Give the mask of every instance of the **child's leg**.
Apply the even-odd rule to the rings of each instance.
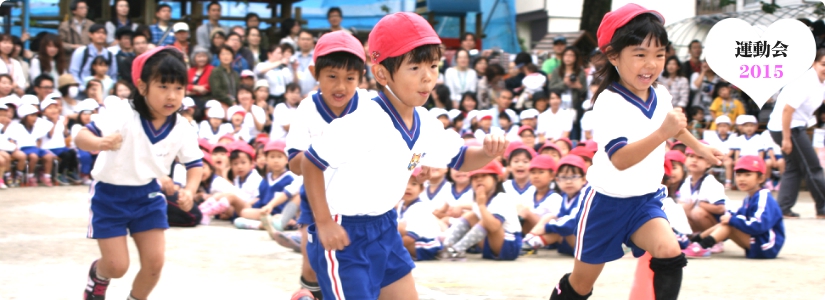
[[[387,286],[382,288],[379,295],[379,300],[387,300],[404,299],[415,300],[419,299],[417,291],[415,287],[415,283],[411,272],[409,274]]]
[[[413,237],[406,235],[406,232],[399,232],[401,235],[405,249],[410,253],[410,256],[413,260],[417,260],[417,254],[415,244],[416,240]]]
[[[302,287],[310,291],[316,298],[321,299],[321,290],[319,286],[316,274],[312,268],[309,262],[307,252],[307,240],[308,236],[307,229],[308,224],[303,226],[301,226],[300,230],[302,238],[301,243],[302,265],[301,270],[301,276],[300,280]]]
[[[532,212],[532,210],[528,207],[522,207],[518,215],[523,219],[522,230],[523,234],[527,234],[538,224],[539,224],[542,217]]]
[[[717,224],[718,223],[713,215],[698,205],[692,209],[688,215],[688,219],[692,229],[696,232],[701,232]]]
[[[163,229],[154,229],[137,233],[132,235],[139,253],[141,267],[133,283],[131,296],[140,299],[146,299],[154,288],[159,280],[161,271],[163,267],[165,258],[165,237]]]
[[[702,240],[699,244],[705,247],[705,244],[711,244],[707,248],[711,247],[716,243],[729,239],[733,240],[737,245],[746,250],[750,250],[750,235],[739,230],[729,225],[723,224],[719,224],[711,228],[701,234]]]
[[[478,217],[472,212],[467,212],[460,218],[460,222],[458,222],[449,228],[445,233],[445,238],[443,242],[444,247],[451,247],[461,239],[478,221]]]
[[[101,258],[97,261],[96,272],[99,278],[102,279],[121,278],[127,271],[130,263],[126,239],[126,236],[120,236],[111,238],[98,239],[98,243],[101,253]]]
[[[657,300],[668,299],[677,299],[678,297],[682,281],[683,269],[687,262],[684,255],[681,250],[673,232],[667,220],[663,218],[655,218],[648,221],[631,235],[631,241],[638,247],[650,253],[653,258],[651,259],[650,266],[654,273],[654,278],[653,285]]]
[[[26,157],[23,164],[18,164],[17,170],[22,172],[27,170],[26,169],[27,164],[29,167],[28,172],[33,175],[34,169],[39,159],[36,154],[32,153],[25,156]]]
[[[550,300],[570,300],[587,299],[592,293],[593,287],[605,264],[588,264],[576,259],[574,263],[574,267],[572,272],[564,275],[551,294]]]
[[[241,210],[240,211],[239,216],[243,218],[254,220],[260,220],[261,209],[259,208],[245,208]]]
[[[44,176],[49,177],[51,176],[51,172],[53,168],[54,163],[53,163],[56,157],[50,152],[45,150],[46,154],[42,156],[40,160],[43,164],[43,170],[44,168],[43,174]]]
[[[732,181],[733,173],[733,159],[729,156],[725,155],[723,159],[723,164],[725,168],[725,187],[729,189]]]
[[[9,164],[10,164],[11,158],[9,154],[4,151],[0,151],[0,179],[2,179],[2,177],[5,173]]]
[[[505,233],[502,221],[497,219],[491,222],[487,222],[483,220],[480,224],[486,232],[486,236],[487,244],[494,255],[498,256],[500,253],[505,241]]]

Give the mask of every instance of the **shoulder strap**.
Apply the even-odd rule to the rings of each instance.
[[[160,46],[163,42],[169,35],[172,30],[172,26],[170,25],[169,25],[164,33],[158,42],[159,45],[156,46]]]
[[[84,69],[88,59],[89,53],[89,48],[87,44],[84,49],[82,59],[80,68],[80,72],[82,73]]]

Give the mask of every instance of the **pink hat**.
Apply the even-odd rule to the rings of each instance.
[[[486,165],[480,169],[475,170],[469,172],[469,176],[473,176],[479,174],[492,174],[500,176],[503,175],[503,167],[501,163],[496,160],[492,160]]]
[[[371,59],[374,64],[378,64],[387,58],[401,56],[417,47],[425,45],[440,45],[442,42],[432,27],[424,18],[417,14],[408,12],[399,12],[385,16],[375,25],[370,34],[368,41]]]
[[[161,46],[148,51],[135,58],[132,64],[132,68],[131,72],[133,84],[138,87],[138,81],[141,77],[141,73],[145,63],[150,57],[159,52],[166,49],[174,49],[176,51],[181,52],[177,48],[169,46]]]
[[[585,173],[586,173],[587,169],[587,167],[583,158],[579,156],[575,155],[568,155],[562,158],[561,158],[559,162],[558,163],[558,167],[560,167],[564,165],[570,165],[579,168]]]
[[[525,150],[529,153],[531,158],[535,158],[538,155],[536,151],[532,148],[526,145],[519,141],[512,141],[505,151],[504,156],[505,157],[509,160],[513,152],[520,149]]]
[[[327,33],[320,37],[314,49],[313,62],[317,61],[318,57],[327,55],[334,52],[345,52],[353,54],[365,62],[365,55],[363,45],[353,35],[343,31],[337,31],[333,32]]]
[[[598,152],[598,144],[594,141],[590,140],[592,141],[589,141],[585,142],[585,148],[590,151],[594,153]]]
[[[736,164],[735,163],[734,171],[744,170],[753,172],[757,172],[765,174],[765,168],[766,168],[764,160],[756,156],[749,155],[740,157]]]
[[[665,159],[664,162],[664,171],[665,175],[669,177],[672,175],[672,171],[673,167],[671,160]]]
[[[422,169],[420,166],[418,167],[416,167],[413,171],[411,175],[411,177],[415,177],[419,175],[421,173]]]
[[[255,149],[253,149],[250,145],[245,142],[241,141],[235,141],[228,145],[230,152],[239,151],[246,153],[250,156],[253,161],[256,157],[255,153]]]
[[[546,170],[557,171],[558,167],[554,159],[547,155],[539,155],[534,157],[531,161],[529,169],[542,169]]]
[[[592,160],[595,154],[595,153],[590,151],[584,147],[579,146],[572,149],[568,154],[569,155],[575,155]]]
[[[610,44],[617,29],[621,28],[634,18],[642,14],[649,13],[657,17],[663,25],[665,22],[664,17],[658,12],[654,10],[649,10],[637,4],[629,3],[616,10],[606,13],[597,31],[598,47],[604,52],[607,45]]]
[[[230,133],[228,133],[222,136],[218,139],[219,141],[223,139],[229,139],[233,142],[237,141],[236,140],[234,135]]]
[[[286,145],[284,141],[282,140],[272,140],[267,143],[263,149],[264,153],[266,153],[270,151],[274,151],[285,152]]]
[[[525,125],[523,125],[519,127],[518,131],[518,135],[521,135],[524,131],[528,131],[528,130],[534,133],[535,133],[535,131],[532,127]]]
[[[685,154],[684,155],[681,151],[675,150],[671,150],[665,153],[665,160],[672,161],[676,161],[685,164],[686,159]]]
[[[203,158],[202,160],[206,162],[211,166],[215,164],[214,163],[212,159],[212,157],[210,153],[206,151],[203,151]]]
[[[569,149],[572,149],[573,147],[572,141],[568,138],[567,137],[563,137],[558,139],[557,139],[553,142],[558,141],[560,141],[565,142],[568,146]]]
[[[551,141],[547,141],[540,147],[538,153],[540,154],[546,149],[550,148],[555,150],[561,154],[561,150],[552,142]]]

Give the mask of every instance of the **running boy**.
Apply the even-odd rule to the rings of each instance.
[[[417,14],[402,12],[386,16],[375,25],[369,39],[372,72],[380,86],[379,97],[361,102],[357,111],[331,122],[322,136],[315,138],[305,155],[302,165],[305,186],[316,221],[309,229],[307,250],[325,299],[418,299],[411,271],[414,265],[398,234],[395,207],[413,170],[419,165],[445,166],[464,171],[477,169],[503,154],[508,142],[500,135],[486,135],[483,147],[467,148],[455,133],[447,130],[422,107],[436,84],[441,41],[429,23]],[[364,178],[376,178],[368,183]],[[370,193],[361,192],[369,187]]]
[[[146,299],[157,283],[164,263],[165,231],[168,227],[167,206],[157,179],[166,177],[176,158],[187,167],[186,185],[178,191],[179,203],[191,202],[201,179],[203,153],[199,150],[196,131],[178,114],[187,84],[187,70],[181,52],[171,47],[158,47],[137,57],[133,63],[132,78],[139,91],[131,102],[114,102],[107,106],[107,110],[79,132],[76,138],[77,147],[86,151],[100,151],[92,172],[95,181],[91,188],[90,224],[87,237],[98,240],[102,257],[91,264],[84,299],[103,300],[111,278],[121,278],[127,271],[130,262],[125,234],[131,234],[139,252],[141,268],[134,281],[129,299]]]
[[[623,244],[629,246],[638,258],[647,250],[652,256],[650,267],[654,273],[653,286],[657,299],[677,299],[681,285],[683,268],[687,262],[662,209],[662,201],[666,193],[661,184],[664,172],[665,141],[674,137],[694,149],[698,154],[719,164],[719,151],[699,143],[688,130],[685,115],[680,109],[673,109],[670,95],[665,87],[654,84],[663,70],[668,39],[662,15],[635,4],[628,4],[605,15],[597,32],[599,47],[609,59],[598,75],[605,79],[594,97],[593,114],[600,121],[595,127],[598,149],[588,176],[591,187],[585,192],[580,211],[573,272],[563,276],[549,299],[587,299],[592,293],[592,289],[605,263],[624,257]]]

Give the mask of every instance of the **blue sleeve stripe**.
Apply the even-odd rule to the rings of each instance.
[[[88,129],[97,136],[100,137],[102,137],[102,133],[101,132],[94,122],[90,122],[90,123],[86,125],[87,130]]]
[[[716,201],[712,204],[717,205],[722,205],[726,203],[726,200],[725,199],[721,199]]]
[[[290,161],[296,157],[301,151],[293,148],[291,148],[287,150],[288,157],[288,161]]]
[[[459,150],[457,156],[453,157],[448,166],[449,167],[453,169],[459,170],[463,165],[466,153],[466,152],[468,148],[467,146],[462,146]]]
[[[320,169],[323,171],[326,170],[329,165],[326,161],[320,158],[312,146],[310,146],[308,150],[305,153],[305,157],[307,158]]]
[[[198,159],[191,162],[186,163],[184,164],[187,170],[188,170],[195,167],[202,167],[203,165],[202,159]]]
[[[406,235],[412,238],[417,241],[420,238],[418,234],[414,233],[415,232],[408,231]]]
[[[493,214],[493,216],[497,219],[503,224],[504,224],[505,220],[505,219],[502,215],[498,214]]]
[[[293,198],[294,195],[288,191],[286,190],[283,191],[283,192],[287,197],[287,201],[289,201],[289,199]]]
[[[620,149],[628,144],[627,142],[627,138],[623,137],[619,137],[612,140],[608,143],[606,144],[604,149],[607,154],[609,159],[613,157],[611,156]]]

